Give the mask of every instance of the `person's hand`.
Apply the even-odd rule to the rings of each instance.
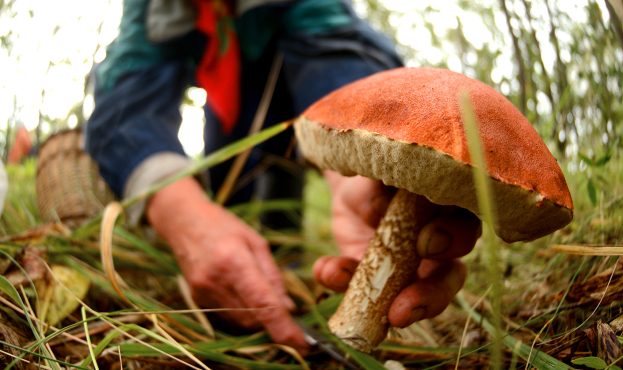
[[[287,295],[280,272],[272,257],[268,243],[250,227],[223,208],[209,201],[197,182],[189,178],[185,178],[163,189],[153,196],[148,205],[147,216],[154,229],[170,244],[197,303],[204,307],[230,309],[221,312],[225,318],[242,327],[252,329],[263,326],[275,341],[305,351],[307,346],[302,332],[288,312],[294,308],[294,304]]]
[[[400,293],[390,307],[388,318],[391,325],[397,327],[405,327],[416,321],[436,316],[445,309],[462,286],[466,277],[466,267],[458,258],[468,254],[473,248],[481,233],[480,221],[472,213],[457,207],[445,207],[444,211],[422,229],[415,246],[422,261],[418,270],[417,279]],[[325,171],[332,193],[333,232],[340,251],[340,256],[325,256],[317,260],[313,269],[316,280],[326,287],[336,291],[345,291],[352,276],[389,204],[392,195],[389,189],[380,182],[359,176],[345,177],[331,171]]]

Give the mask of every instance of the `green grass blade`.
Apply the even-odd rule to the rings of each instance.
[[[68,257],[62,260],[67,265],[86,275],[94,285],[103,290],[108,295],[112,297],[117,297],[117,293],[112,288],[109,281],[99,273],[85,266],[75,259]],[[124,289],[123,291],[127,298],[137,306],[141,310],[147,312],[170,312],[174,310],[149,297],[145,297],[138,292],[130,289]],[[187,316],[182,314],[168,313],[166,314],[183,325],[198,333],[207,334],[201,325]]]
[[[91,363],[93,361],[105,350],[112,341],[122,335],[121,331],[117,330],[113,330],[108,333],[97,345],[92,351],[90,356],[86,357],[81,364],[82,367],[88,367]],[[121,327],[118,329],[122,329]]]
[[[291,125],[293,121],[287,121],[272,126],[261,131],[256,134],[247,137],[226,146],[204,157],[198,159],[189,167],[155,184],[136,196],[125,199],[122,203],[123,207],[126,208],[144,200],[163,188],[183,178],[195,175],[227,160],[263,142],[288,129]],[[102,214],[100,213],[84,225],[74,231],[74,235],[78,237],[83,237],[91,234],[96,230],[98,225],[101,220]]]
[[[17,291],[14,287],[4,276],[0,275],[0,291],[1,291],[8,296],[10,297],[13,302],[17,304],[21,307],[24,308],[24,304],[19,295]]]
[[[35,179],[37,166],[37,161],[33,158],[29,158],[19,165],[11,164],[6,164],[6,170],[10,186],[6,195],[4,206],[0,219],[0,235],[14,235],[35,227],[40,223],[40,218],[35,195],[36,193]]]
[[[302,206],[301,201],[296,199],[271,199],[269,200],[255,200],[245,203],[237,204],[227,208],[227,209],[240,217],[247,219],[252,219],[259,216],[261,214],[269,212],[283,212],[300,211]]]
[[[117,226],[114,229],[115,234],[136,248],[143,252],[158,264],[158,268],[172,275],[179,274],[180,272],[177,262],[170,253],[164,252],[154,247],[150,244],[142,240],[122,227]]]
[[[24,353],[24,357],[27,354],[32,354],[39,357],[49,359],[45,357],[32,351],[44,343],[52,340],[66,332],[68,332],[82,325],[83,325],[84,320],[80,320],[53,332],[48,335],[33,342],[28,347],[24,348],[17,348]],[[19,356],[10,363],[4,370],[8,370],[15,366],[19,360],[23,358],[23,356]],[[62,361],[56,360],[50,358],[49,360],[56,361],[62,365],[68,364]],[[91,317],[85,321],[91,321],[96,319],[96,317]],[[81,368],[74,365],[71,365],[77,368]]]
[[[206,350],[197,346],[188,346],[187,349],[194,354],[205,359],[223,364],[235,366],[246,369],[269,370],[289,370],[302,369],[301,365],[291,364],[285,364],[269,363],[261,361],[256,361],[252,360],[225,354],[219,351]],[[117,346],[121,349],[122,356],[159,357],[164,352],[175,356],[184,354],[179,349],[172,345],[164,343],[152,345],[155,348],[150,348],[138,343],[122,343]]]
[[[37,340],[41,340],[42,338],[39,325],[30,318],[28,307],[12,284],[4,276],[0,275],[0,290],[9,296],[22,310],[30,328],[34,336]],[[60,370],[60,368],[55,361],[54,357],[42,343],[39,348],[43,354],[41,357],[48,361],[53,361],[48,363],[51,368]],[[27,273],[19,263],[10,255],[0,250],[0,254],[4,255],[16,266],[20,269],[23,274],[27,277],[30,284],[34,290],[34,284]],[[12,363],[16,363],[20,358],[15,358]],[[36,288],[35,291],[35,297],[36,295]]]
[[[90,370],[89,368],[80,366],[61,360],[57,359],[35,352],[34,351],[11,344],[0,339],[0,344],[7,347],[21,351],[24,354],[14,359],[12,363],[9,364],[3,369],[8,370],[15,366],[15,362],[22,360],[24,356],[29,354],[33,356],[50,362],[59,365],[63,365],[70,369]]]
[[[142,343],[127,343],[115,344],[115,347],[119,348],[123,356],[159,357],[165,354],[173,357],[178,356],[184,356],[185,354],[179,346],[179,344],[172,344],[165,338],[148,329],[135,324],[125,324],[117,326],[115,332],[109,333],[95,349],[94,354],[99,355],[113,339],[117,338],[124,331],[134,331],[160,342],[147,345]],[[274,364],[246,359],[233,356],[222,353],[224,351],[229,351],[238,348],[251,345],[260,344],[247,341],[222,340],[208,343],[198,343],[191,346],[183,345],[184,349],[196,355],[212,361],[228,365],[235,365],[242,368],[255,369],[269,369],[280,370],[301,369],[300,365]],[[81,365],[86,366],[92,362],[87,359]]]
[[[523,359],[530,365],[536,367],[537,369],[558,370],[565,370],[570,369],[570,367],[545,353],[530,347],[507,333],[505,333],[502,339],[502,343],[508,348]],[[459,293],[456,298],[457,301],[464,311],[467,312],[474,322],[480,323],[485,330],[490,334],[493,335],[495,328],[485,317],[474,310],[465,299],[461,293]]]
[[[341,340],[330,332],[327,322],[328,317],[335,312],[343,297],[341,293],[325,300],[318,305],[311,307],[310,312],[301,321],[308,325],[314,324],[318,327],[318,331],[344,353],[353,361],[366,370],[385,370],[386,368],[378,361],[373,357],[357,350],[346,344]]]
[[[89,356],[88,358],[92,359],[94,368],[97,370],[99,370],[98,364],[97,363],[96,358],[91,342],[88,324],[87,323],[86,311],[84,306],[82,306],[81,309],[81,313],[83,321],[84,330],[88,348],[89,352]]]
[[[484,152],[481,141],[477,119],[467,93],[461,93],[460,104],[470,156],[472,162],[474,182],[477,194],[480,216],[484,223],[483,227],[485,260],[488,278],[491,283],[490,301],[492,309],[492,324],[491,369],[501,369],[502,362],[501,323],[501,301],[503,274],[499,265],[500,256],[498,241],[495,235],[494,228],[496,224],[495,212],[489,175],[488,175]]]
[[[292,122],[288,121],[283,123],[277,124],[261,131],[256,134],[244,138],[195,161],[193,165],[188,168],[153,185],[142,193],[127,199],[121,204],[126,207],[143,200],[152,195],[161,189],[185,177],[192,176],[223,162],[259,144],[284,131],[291,126]]]
[[[151,330],[140,326],[136,324],[125,324],[125,328],[129,331],[135,331],[147,337],[157,341],[165,345],[171,347],[163,351],[158,349],[151,344],[148,345],[157,351],[159,356],[166,355],[169,357],[175,357],[174,352],[178,351],[180,352],[175,354],[184,354],[176,345],[170,343],[167,339]],[[190,366],[189,363],[185,365]]]

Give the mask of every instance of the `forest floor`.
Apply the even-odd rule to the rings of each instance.
[[[77,232],[60,223],[42,222],[37,206],[35,181],[36,161],[32,159],[21,165],[7,167],[11,186],[0,223],[0,274],[0,362],[14,368],[105,368],[160,369],[165,368],[340,369],[345,367],[320,351],[303,358],[288,349],[271,343],[263,333],[240,334],[220,325],[213,315],[206,316],[189,301],[175,263],[167,247],[146,229],[125,229],[120,222],[114,229],[113,250],[99,250],[99,225]],[[623,250],[623,159],[610,158],[580,163],[563,163],[576,208],[573,222],[564,229],[531,243],[500,244],[500,266],[503,272],[501,304],[503,350],[501,368],[569,368],[616,369],[623,366]],[[361,368],[490,368],[492,336],[489,280],[482,245],[464,259],[469,269],[468,282],[449,308],[438,317],[415,324],[406,329],[393,330],[389,338],[370,356],[351,355]],[[298,304],[297,318],[311,324],[322,326],[340,298],[312,282],[310,266],[318,256],[336,253],[330,230],[329,192],[319,174],[309,171],[303,199],[239,205],[230,209],[257,228],[262,212],[283,212],[302,222],[301,230],[262,230],[263,235],[275,246],[275,257],[282,267],[290,293]],[[114,271],[102,255],[111,252]],[[121,276],[118,289],[111,283]]]

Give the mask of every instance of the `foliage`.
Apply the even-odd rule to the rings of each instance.
[[[378,27],[394,37],[408,65],[429,65],[447,67],[467,74],[491,85],[504,93],[525,114],[560,157],[587,151],[589,155],[621,148],[623,113],[623,40],[618,39],[617,34],[621,32],[621,23],[604,1],[590,0],[570,4],[553,1],[504,0],[479,2],[457,1],[460,10],[454,9],[453,4],[429,2],[427,6],[409,7],[409,11],[388,11],[381,0],[360,0],[367,8],[366,16]],[[399,36],[406,33],[407,26],[416,31],[413,35],[427,35],[431,46],[442,51],[441,56],[421,49],[429,47],[423,38],[408,39]],[[457,18],[453,25],[445,27],[438,22],[443,15]],[[483,29],[473,30],[474,24],[464,25],[471,18],[479,19]]]
[[[585,366],[591,369],[603,369],[620,370],[620,367],[616,366],[617,365],[610,366],[603,360],[601,358],[593,356],[587,356],[589,357],[584,357],[573,360],[572,362],[574,365],[578,365]]]
[[[389,1],[357,0],[360,10],[378,27],[395,37],[408,64],[448,67],[477,78],[499,89],[527,115],[561,161],[576,207],[574,223],[553,235],[533,242],[510,245],[497,242],[499,258],[488,259],[481,241],[474,252],[465,258],[471,272],[462,294],[441,316],[395,332],[371,358],[353,355],[363,368],[379,368],[379,361],[393,360],[409,368],[489,368],[492,337],[502,336],[501,368],[556,368],[575,367],[616,369],[620,364],[620,354],[604,352],[604,342],[616,351],[623,329],[623,268],[620,257],[564,255],[548,247],[559,244],[599,247],[623,244],[623,159],[620,155],[623,114],[623,39],[618,38],[622,28],[607,1],[590,0],[570,2],[516,0],[435,2],[409,2],[417,11],[402,10]],[[117,226],[114,230],[113,264],[127,285],[122,288],[131,305],[119,298],[103,271],[95,233],[99,226],[95,223],[75,234],[55,225],[41,225],[36,205],[35,187],[36,161],[32,159],[18,166],[7,167],[11,185],[0,227],[1,273],[0,360],[15,368],[24,365],[76,368],[124,366],[141,368],[188,367],[282,369],[343,368],[325,354],[316,351],[302,361],[285,348],[272,344],[264,333],[231,334],[231,328],[218,328],[213,338],[203,315],[212,321],[215,316],[192,307],[185,299],[176,279],[179,272],[171,252],[148,231]],[[308,173],[303,201],[288,199],[239,205],[230,210],[256,226],[261,212],[303,212],[303,230],[268,230],[264,234],[276,248],[275,255],[285,272],[288,288],[299,307],[296,318],[324,329],[324,319],[334,310],[339,296],[323,299],[329,294],[311,280],[311,264],[317,256],[335,252],[330,227],[330,200],[327,185],[315,171]],[[41,107],[38,117],[43,127],[51,126],[52,131],[82,119],[82,100],[73,102],[64,117],[52,117]],[[40,286],[54,286],[54,295],[73,303],[80,301],[80,310],[68,311],[67,305],[54,305],[55,327],[44,325],[46,292]],[[58,265],[89,282],[87,294],[71,292],[65,280],[55,278]],[[0,27],[2,55],[20,60],[14,53],[20,30]],[[22,103],[15,97],[9,122],[0,122],[4,140],[19,120]],[[16,1],[0,1],[0,20],[15,16]],[[46,61],[49,72],[68,64],[63,60]],[[45,85],[36,87],[41,101],[52,99]],[[479,38],[472,29],[476,19],[489,36]],[[503,289],[492,298],[490,288],[493,277]]]
[[[36,191],[35,187],[36,161],[33,159],[29,159],[21,165],[9,165],[6,167],[9,184],[9,188],[4,207],[3,213],[0,219],[0,235],[13,235],[35,227],[39,224],[39,219],[38,210],[36,202]]]

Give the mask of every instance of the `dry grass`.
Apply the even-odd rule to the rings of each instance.
[[[215,327],[214,336],[205,321],[198,319],[203,313],[189,303],[178,283],[178,269],[166,246],[143,229],[128,230],[120,226],[115,227],[111,253],[115,271],[125,281],[119,285],[128,301],[121,299],[113,288],[103,268],[96,236],[85,234],[77,236],[61,225],[40,223],[34,203],[34,161],[8,169],[13,186],[0,225],[3,234],[1,267],[0,362],[14,368],[112,368],[162,369],[167,368],[227,369],[234,368],[270,369],[343,368],[320,351],[301,359],[288,349],[272,344],[263,333],[241,333],[221,323],[213,313],[207,313],[208,324]],[[575,220],[568,228],[531,243],[501,245],[499,267],[504,272],[500,296],[503,340],[502,368],[582,368],[582,361],[597,369],[601,363],[622,365],[621,334],[623,330],[623,268],[619,250],[600,247],[619,247],[623,244],[621,160],[615,159],[601,170],[611,179],[600,191],[597,206],[592,204],[582,184],[585,180],[581,172],[567,174],[577,208]],[[455,302],[439,317],[421,322],[405,330],[397,330],[373,355],[379,362],[366,358],[361,360],[365,367],[373,368],[389,360],[396,361],[406,368],[486,368],[490,366],[491,326],[491,299],[482,246],[465,259],[471,271],[466,286]],[[312,281],[309,267],[317,256],[334,251],[329,227],[327,187],[316,173],[309,173],[303,202],[297,200],[238,206],[232,210],[255,225],[264,209],[294,213],[303,218],[303,229],[299,231],[270,230],[266,235],[276,247],[275,257],[287,272],[288,286],[299,307],[297,317],[310,323],[320,322],[335,309],[336,299]],[[45,320],[52,310],[64,310],[70,301],[76,306],[51,327]],[[79,282],[89,284],[85,294],[71,287]],[[69,279],[59,276],[59,266],[66,266]],[[48,306],[46,316],[42,317],[42,303]]]

